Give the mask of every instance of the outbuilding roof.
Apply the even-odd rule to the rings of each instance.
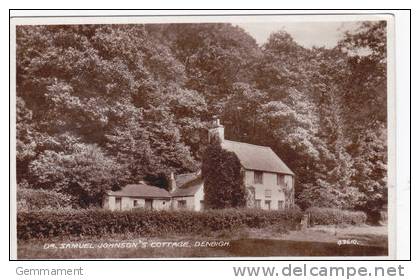
[[[202,179],[201,175],[194,174],[194,176],[193,177],[189,176],[189,181],[185,181],[183,185],[177,185],[178,187],[171,193],[172,197],[177,197],[194,196],[198,190],[199,190],[203,183],[203,179]],[[186,174],[182,174],[180,175],[184,175]]]
[[[253,170],[270,172],[286,174],[295,175],[287,166],[274,152],[270,147],[262,146],[239,142],[227,140],[223,140],[221,144],[223,148],[236,154],[240,161],[242,166],[246,169]]]
[[[199,176],[196,172],[192,172],[194,173],[187,173],[175,175],[175,179],[177,187],[180,187],[189,182],[195,179]]]
[[[155,198],[168,198],[168,199],[172,196],[169,192],[164,189],[149,185],[141,183],[142,184],[131,184],[127,185],[120,190],[116,191],[108,191],[107,194],[109,195],[121,197],[132,197]]]

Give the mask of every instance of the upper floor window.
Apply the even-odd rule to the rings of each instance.
[[[277,174],[277,185],[282,186],[280,185],[285,185],[285,176],[281,174]]]
[[[257,184],[263,184],[263,172],[259,171],[254,171],[254,183]]]
[[[268,198],[272,196],[272,192],[271,189],[266,189],[264,193],[266,198],[267,196]]]

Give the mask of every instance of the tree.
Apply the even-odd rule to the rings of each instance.
[[[386,130],[384,126],[380,131],[372,131],[368,132],[364,135],[360,135],[361,139],[350,146],[350,152],[353,156],[355,169],[356,171],[353,177],[354,186],[359,190],[362,195],[356,206],[357,209],[365,211],[368,215],[368,219],[373,223],[378,223],[380,218],[380,213],[388,203],[387,172],[387,157],[386,134]]]
[[[170,94],[188,92],[183,89],[186,78],[183,65],[172,54],[168,47],[160,43],[146,31],[143,25],[67,25],[65,26],[18,26],[17,31],[17,94],[18,124],[17,147],[18,177],[27,179],[31,185],[46,187],[52,182],[45,179],[37,167],[47,168],[47,163],[58,164],[58,169],[65,166],[66,161],[57,159],[63,156],[70,157],[80,153],[75,147],[95,147],[102,156],[106,165],[114,165],[116,170],[125,169],[124,180],[116,180],[120,185],[129,180],[137,181],[148,175],[159,174],[162,170],[173,169],[179,171],[196,169],[196,161],[192,158],[190,149],[185,145],[175,116],[168,101]],[[97,188],[102,188],[103,182],[97,182],[100,186],[93,186],[94,182],[86,176],[81,178],[78,184],[88,184],[83,189],[95,197]],[[63,175],[60,180],[52,184],[56,189],[69,184]],[[66,143],[71,139],[72,145]]]
[[[18,183],[24,180],[28,180],[28,166],[31,161],[36,157],[36,148],[37,144],[34,138],[34,125],[32,121],[32,112],[28,110],[25,103],[23,99],[17,96],[16,105],[16,163],[17,179]]]
[[[160,37],[169,45],[177,59],[183,63],[187,77],[186,87],[191,90],[195,90],[204,96],[208,105],[209,117],[220,112],[223,106],[224,98],[230,94],[230,89],[235,82],[247,81],[250,77],[253,70],[252,64],[258,56],[260,52],[255,40],[241,28],[230,24],[222,23],[203,23],[201,24],[172,24],[158,27],[154,26],[149,27],[157,29]]]
[[[99,203],[104,191],[117,188],[125,178],[124,170],[111,158],[106,156],[100,148],[96,145],[91,145],[71,143],[65,152],[58,152],[50,150],[44,151],[36,160],[32,161],[29,167],[31,172],[37,179],[36,188],[49,189],[64,193],[70,194],[79,198],[79,202],[81,206],[86,206]]]
[[[374,223],[379,222],[380,212],[387,203],[387,94],[387,54],[386,21],[365,22],[354,32],[346,34],[344,39],[338,44],[338,48],[348,56],[348,64],[351,70],[346,80],[341,81],[346,88],[343,92],[343,97],[345,125],[345,134],[350,143],[347,150],[354,162],[355,173],[352,177],[352,184],[362,195],[357,208],[367,212],[369,220]]]
[[[212,209],[245,207],[246,203],[247,194],[244,183],[244,175],[241,169],[240,161],[234,153],[224,150],[218,142],[211,142],[205,152],[203,158],[202,169],[202,173],[204,180],[204,202],[206,207]]]

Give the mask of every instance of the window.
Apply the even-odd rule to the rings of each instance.
[[[261,200],[255,200],[255,208],[256,208],[260,209],[261,207]]]
[[[278,208],[279,210],[284,208],[284,201],[280,200],[279,202],[278,200]]]
[[[200,210],[204,210],[205,205],[204,204],[204,200],[200,200]]]
[[[109,206],[109,197],[105,197],[103,200],[102,207],[104,208],[108,208]]]
[[[271,210],[271,201],[269,200],[265,200],[265,209],[270,210]]]
[[[254,171],[254,183],[257,184],[263,184],[263,172],[259,171]]]
[[[138,201],[139,200],[133,200],[133,207],[138,207],[139,206]]]
[[[179,209],[185,209],[186,207],[186,200],[178,200],[177,203]]]
[[[271,198],[272,192],[270,189],[265,189],[265,197],[267,198]]]
[[[281,174],[277,174],[277,185],[285,185],[285,176]]]
[[[116,198],[115,199],[115,209],[120,210],[122,209],[122,205],[121,201],[122,201],[120,197]]]

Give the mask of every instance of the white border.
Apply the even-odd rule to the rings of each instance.
[[[15,159],[14,155],[15,147],[15,86],[15,69],[15,29],[15,25],[26,24],[85,24],[158,23],[176,22],[180,23],[205,22],[228,22],[232,23],[249,22],[287,22],[342,21],[387,20],[388,50],[388,160],[389,222],[389,231],[389,257],[373,257],[373,259],[392,259],[396,257],[407,258],[406,254],[397,254],[396,243],[400,244],[401,239],[397,237],[395,230],[396,223],[400,221],[396,216],[395,200],[396,178],[395,166],[396,144],[395,137],[396,119],[395,106],[396,102],[395,87],[394,24],[393,15],[382,12],[367,11],[360,15],[345,14],[335,15],[341,11],[278,11],[282,14],[290,14],[275,16],[271,15],[245,16],[241,15],[229,16],[185,16],[145,17],[80,17],[62,18],[58,17],[38,18],[11,18],[11,39],[10,43],[11,53],[11,73],[10,77],[11,89],[11,132],[10,136],[11,146],[11,201],[16,201],[15,192]],[[132,15],[140,12],[118,11],[114,12],[108,11],[29,11],[29,15],[34,16],[41,12],[43,16],[86,15],[120,15],[124,12]],[[261,259],[333,259],[372,259],[372,257],[300,257],[296,258],[286,257],[270,257]],[[16,214],[16,204],[11,204],[11,236],[15,238]],[[230,14],[237,14],[252,13],[259,14],[272,12],[254,11],[217,11],[217,13]],[[211,11],[171,11],[170,14],[206,14]],[[16,258],[16,240],[12,240],[11,258]],[[28,11],[17,11],[13,16],[28,15]],[[142,14],[151,14],[162,13],[162,11],[141,11]],[[314,13],[333,13],[333,15],[313,15]],[[163,12],[168,14],[168,10]]]

